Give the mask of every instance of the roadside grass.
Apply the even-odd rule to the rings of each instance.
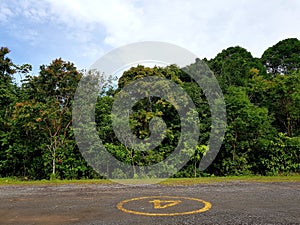
[[[217,177],[212,177],[190,178],[171,178],[161,182],[162,185],[167,185],[171,186],[180,185],[184,185],[188,186],[200,184],[222,183],[243,182],[254,182],[252,183],[259,182],[265,183],[268,182],[300,182],[300,174],[296,174],[298,175],[275,176],[239,176]]]
[[[35,181],[13,178],[0,178],[0,186],[9,185],[49,185],[84,184],[88,184],[111,185],[117,183],[134,185],[138,185],[158,183],[164,186],[188,186],[200,184],[226,183],[235,182],[296,182],[300,182],[300,174],[292,174],[294,175],[268,176],[240,176],[218,177],[211,177],[189,178],[170,178],[165,180],[161,179],[131,179],[117,180],[113,181],[101,179],[79,180],[41,180]]]
[[[57,179],[53,180],[45,180],[47,179],[41,180],[27,180],[15,178],[0,178],[0,186],[3,185],[55,185],[74,184],[111,184],[113,183],[109,180],[101,179],[91,179],[73,180],[61,180]]]

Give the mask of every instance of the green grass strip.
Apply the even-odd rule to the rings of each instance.
[[[279,176],[241,176],[219,177],[211,177],[189,178],[170,178],[165,180],[159,179],[134,179],[120,180],[120,183],[126,184],[137,185],[144,184],[159,183],[164,186],[180,186],[184,185],[188,186],[202,184],[224,183],[229,182],[300,182],[300,174],[295,175]],[[77,184],[96,184],[103,185],[114,184],[116,183],[109,180],[98,179],[84,180],[39,180],[37,181],[23,180],[11,178],[0,178],[0,186],[7,185],[59,185],[72,184],[76,185]]]

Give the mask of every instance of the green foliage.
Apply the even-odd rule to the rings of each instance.
[[[15,96],[9,105],[7,101],[0,104],[6,104],[6,117],[5,117],[7,129],[1,136],[1,153],[0,168],[1,176],[14,176],[27,177],[30,179],[54,178],[69,179],[81,178],[94,176],[94,172],[86,163],[82,157],[78,149],[74,139],[71,127],[71,106],[74,93],[81,76],[72,63],[62,61],[61,59],[56,59],[48,66],[41,66],[40,75],[32,77],[27,74],[26,78],[23,82],[22,87],[11,93]],[[20,66],[13,65],[10,60],[6,59],[2,68],[6,68],[2,75],[8,76],[19,71],[26,73],[30,67],[26,65]],[[11,82],[7,84],[6,93],[11,87],[18,88],[12,84],[12,80],[6,79]],[[0,91],[1,97],[6,96]]]
[[[298,39],[294,38],[290,38],[281,41],[266,50],[263,54],[261,60],[264,65],[266,68],[268,73],[273,75],[280,74],[287,74],[294,71],[298,70],[300,67],[300,42]]]
[[[289,136],[295,136],[300,135],[299,124],[300,126],[300,110],[299,112],[300,104],[300,72],[299,70],[287,75],[280,75],[274,76],[268,79],[264,79],[262,76],[257,76],[252,79],[251,90],[251,95],[255,103],[264,107],[267,107],[270,113],[274,115],[275,119],[273,123],[274,127],[280,132],[285,133]]]
[[[261,75],[265,75],[265,69],[259,59],[253,58],[250,52],[245,49],[241,47],[237,46],[238,47],[231,47],[224,50],[215,57],[215,58],[208,61],[208,64],[214,73],[218,80],[223,91],[225,92],[231,86],[243,86],[243,87],[247,86],[249,79],[251,79],[253,75],[257,74]]]
[[[149,174],[146,167],[142,168],[138,166],[153,165],[166,159],[175,149],[181,136],[181,119],[174,105],[164,99],[153,96],[142,99],[133,106],[128,116],[131,133],[139,139],[148,139],[151,135],[151,122],[153,118],[160,118],[166,123],[166,131],[160,144],[152,150],[146,144],[138,151],[122,144],[115,135],[112,124],[112,117],[111,112],[113,104],[121,90],[132,82],[150,76],[156,76],[173,81],[187,93],[195,104],[200,123],[199,124],[200,136],[197,144],[192,147],[186,141],[180,154],[190,156],[189,162],[173,177],[186,177],[244,175],[280,175],[300,172],[300,69],[300,43],[298,39],[290,38],[279,42],[265,51],[261,59],[255,58],[243,47],[229,47],[210,60],[204,59],[217,78],[224,93],[227,112],[227,129],[224,141],[217,157],[210,167],[203,171],[198,170],[201,159],[209,149],[208,142],[211,129],[211,113],[204,92],[188,74],[191,73],[200,75],[210,73],[199,58],[194,63],[182,69],[175,65],[150,68],[139,65],[124,72],[118,81],[118,87],[114,87],[112,79],[108,81],[101,81],[105,88],[98,96],[95,108],[95,121],[98,134],[109,153],[121,162],[118,169],[109,163],[105,157],[95,155],[95,159],[101,167],[103,174],[99,174],[90,167],[81,154],[74,138],[72,123],[72,104],[77,85],[83,74],[71,63],[58,59],[54,60],[48,65],[41,65],[38,76],[30,76],[31,65],[15,65],[8,56],[10,50],[4,47],[0,48],[0,177],[16,177],[24,179],[78,179],[99,178],[106,176],[122,179],[135,178],[149,178],[158,178],[166,176],[172,169],[175,173],[177,169],[164,165],[158,174]],[[13,81],[16,73],[22,73],[26,77],[22,82],[22,86],[18,87]],[[122,162],[130,166],[129,174],[122,169]],[[124,133],[123,141],[130,142],[128,134]],[[139,91],[146,87],[147,83],[140,83]],[[168,87],[153,86],[168,92]],[[178,101],[187,102],[180,95]],[[128,123],[119,119],[119,124]],[[99,71],[94,71],[97,75],[101,75]]]

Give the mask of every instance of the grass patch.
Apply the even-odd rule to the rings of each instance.
[[[207,184],[213,183],[244,182],[296,182],[300,182],[300,175],[289,175],[285,176],[240,176],[218,177],[212,177],[190,178],[170,178],[166,180],[161,183],[163,185],[185,185],[190,186],[188,185]]]
[[[0,186],[3,185],[55,185],[74,184],[112,184],[114,183],[109,180],[100,179],[78,180],[58,180],[60,179],[52,180],[33,180],[35,181],[29,180],[25,180],[13,178],[0,178]]]
[[[225,183],[234,182],[296,182],[300,182],[300,173],[295,175],[279,176],[241,176],[219,177],[211,177],[189,178],[170,178],[165,180],[159,179],[134,179],[114,180],[114,182],[107,180],[100,179],[82,180],[42,180],[34,181],[24,180],[13,178],[0,178],[0,186],[7,185],[50,185],[81,184],[94,184],[105,185],[117,183],[133,185],[154,184],[159,183],[164,186],[187,186],[201,184]]]

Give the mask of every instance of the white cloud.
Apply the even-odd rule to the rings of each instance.
[[[4,5],[0,7],[0,24],[2,23],[6,23],[13,14],[11,10],[5,5]]]
[[[202,56],[212,57],[226,47],[234,45],[242,45],[249,48],[248,50],[259,56],[265,49],[279,40],[291,36],[300,36],[300,31],[297,27],[299,19],[300,2],[296,0],[285,1],[277,0],[272,0],[262,1],[258,0],[250,1],[233,0],[221,1],[217,0],[203,1],[183,1],[179,0],[147,1],[123,1],[119,0],[113,1],[106,0],[102,1],[76,0],[78,1],[63,0],[49,1],[48,4],[51,5],[51,11],[59,21],[64,23],[68,26],[80,28],[89,32],[93,32],[98,29],[104,29],[105,34],[102,44],[106,44],[112,47],[116,47],[137,41],[150,40],[157,40],[171,42],[187,48]],[[90,26],[90,30],[86,29]]]
[[[169,42],[186,48],[198,54],[200,58],[207,57],[212,58],[223,49],[232,46],[240,45],[246,48],[256,56],[260,56],[266,48],[285,38],[292,37],[300,37],[300,30],[298,26],[300,19],[300,0],[254,0],[250,1],[244,0],[228,0],[224,1],[214,0],[204,1],[192,0],[188,1],[176,0],[155,0],[151,1],[143,0],[104,0],[100,1],[86,0],[51,0],[37,1],[33,0],[17,1],[12,1],[1,6],[0,13],[0,22],[7,21],[14,16],[21,16],[35,25],[30,27],[22,24],[25,35],[18,38],[37,39],[46,38],[41,34],[43,27],[49,30],[47,34],[51,38],[55,39],[56,32],[60,35],[62,50],[76,48],[75,52],[79,52],[83,58],[88,58],[91,62],[101,56],[104,52],[116,47],[138,41],[152,40]]]

